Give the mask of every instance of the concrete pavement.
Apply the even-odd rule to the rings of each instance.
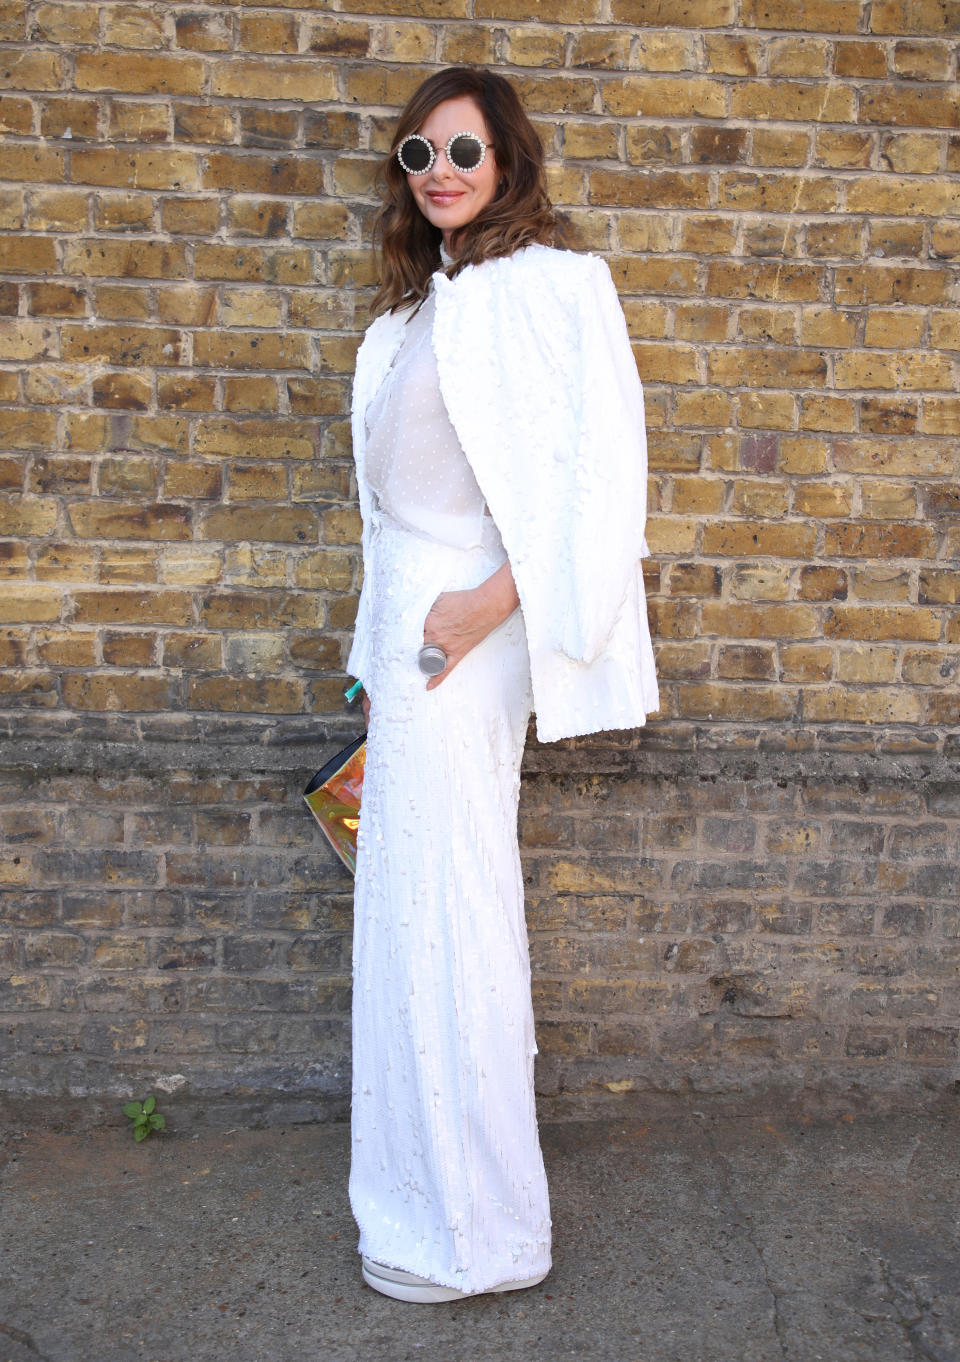
[[[434,1306],[403,1306],[362,1286],[346,1190],[349,1130],[341,1124],[271,1124],[255,1129],[216,1124],[231,1115],[166,1105],[171,1129],[136,1146],[117,1108],[92,1125],[74,1103],[74,1131],[36,1122],[37,1107],[7,1112],[0,1191],[0,1362],[513,1362],[535,1359],[613,1362],[960,1362],[960,1124],[952,1110],[876,1113],[791,1109],[755,1098],[739,1103],[628,1094],[593,1120],[587,1102],[547,1103],[541,1129],[553,1203],[556,1267],[542,1285],[526,1292]]]

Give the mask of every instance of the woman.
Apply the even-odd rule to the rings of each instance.
[[[400,1300],[435,1301],[535,1285],[550,1269],[550,1218],[533,1096],[534,1033],[516,825],[520,761],[532,705],[541,740],[641,724],[658,700],[639,564],[644,544],[646,466],[642,398],[622,313],[605,263],[549,247],[554,217],[544,188],[542,147],[510,84],[488,71],[454,68],[429,77],[403,110],[383,173],[384,203],[380,216],[382,282],[357,363],[353,404],[353,439],[363,523],[364,583],[348,669],[364,683],[368,738],[355,893],[353,1140],[350,1189],[367,1284]],[[433,645],[440,670],[427,678],[417,665],[423,645]]]

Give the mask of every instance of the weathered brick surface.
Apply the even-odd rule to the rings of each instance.
[[[29,1087],[117,1085],[124,1073],[169,1069],[203,1085],[305,1082],[343,1091],[349,889],[296,804],[301,780],[324,744],[300,745],[306,733],[343,721],[339,697],[360,571],[348,432],[349,375],[371,292],[371,173],[396,108],[427,72],[448,61],[485,61],[514,78],[547,144],[551,186],[571,245],[603,253],[617,280],[647,393],[651,459],[648,584],[664,707],[612,775],[615,747],[573,743],[557,759],[533,750],[523,803],[546,1086],[792,1071],[892,1083],[940,1073],[956,1054],[956,913],[947,868],[956,857],[960,516],[960,137],[957,5],[939,0],[338,0],[264,7],[0,5],[0,696],[14,753],[3,778],[4,1018],[21,1054],[8,1072]],[[176,759],[194,743],[202,779],[182,777]],[[290,760],[257,765],[267,735]],[[233,753],[219,776],[213,735]]]

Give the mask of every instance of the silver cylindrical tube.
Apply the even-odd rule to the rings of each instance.
[[[435,676],[445,670],[447,663],[447,656],[443,648],[435,644],[425,644],[418,653],[418,664],[421,672],[428,676]]]

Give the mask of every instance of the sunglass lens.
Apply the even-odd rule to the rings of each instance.
[[[426,171],[430,166],[432,155],[432,149],[426,140],[418,136],[410,136],[401,143],[397,150],[398,159],[403,169],[410,173],[420,174]]]
[[[453,139],[448,148],[449,159],[456,168],[462,171],[471,171],[477,168],[483,159],[484,147],[480,139],[470,135],[459,135]]]

